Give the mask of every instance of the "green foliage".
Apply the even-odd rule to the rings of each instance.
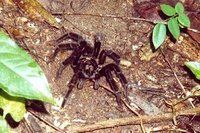
[[[9,129],[8,125],[6,121],[3,117],[0,116],[0,133],[9,133]]]
[[[25,112],[26,114],[25,101],[27,99],[33,99],[51,103],[55,104],[55,102],[50,91],[50,89],[46,78],[42,70],[38,64],[34,61],[28,53],[20,48],[1,28],[0,31],[0,108],[3,109],[3,116],[4,117],[0,116],[0,133],[8,133],[9,129],[7,124],[5,120],[6,114],[10,114],[15,121],[18,122],[23,119]]]
[[[178,38],[180,35],[180,30],[178,22],[176,18],[171,18],[168,22],[167,26],[168,24],[168,28],[171,33],[175,39],[179,39]]]
[[[169,5],[165,4],[162,4],[161,7],[162,12],[166,14],[167,16],[171,16],[175,15],[176,12],[174,8]]]
[[[179,23],[182,25],[186,27],[190,27],[190,22],[189,17],[185,14],[179,14],[178,19]]]
[[[184,5],[183,7],[182,3],[178,2],[175,6],[175,9],[176,13],[180,14],[184,13]]]
[[[26,111],[25,106],[25,99],[22,98],[9,96],[9,95],[1,90],[0,91],[0,108],[4,109],[3,110],[3,117],[5,118],[8,113],[10,113],[10,114],[15,121],[18,122],[23,119],[24,116]]]
[[[17,45],[14,41],[9,38],[9,36],[2,31],[0,31],[0,84],[0,88],[1,88],[10,95],[13,96],[18,97],[22,97],[28,99],[34,99],[44,101],[44,102],[55,103],[51,93],[50,94],[50,89],[46,78],[42,70],[36,62],[32,59],[30,55],[29,55]]]
[[[196,62],[190,61],[192,62],[185,62],[185,64],[192,72],[196,77],[199,81],[200,79],[200,62]]]
[[[154,27],[153,34],[153,43],[155,47],[156,50],[164,41],[166,37],[166,26],[163,24],[159,23],[155,25],[157,26]]]
[[[166,20],[169,20],[165,22],[167,22],[167,26],[169,31],[176,40],[179,38],[180,34],[180,28],[190,27],[190,22],[189,17],[185,14],[185,10],[183,5],[181,4],[183,3],[178,2],[175,6],[175,8],[169,5],[165,4],[163,4],[160,6],[162,11],[165,15],[169,16],[169,19]],[[155,27],[154,27],[152,39],[153,40],[153,44],[156,50],[164,41],[163,40],[163,38],[166,38],[166,33],[162,31],[159,27],[158,29],[158,25],[157,23]],[[158,38],[161,37],[160,39]],[[161,44],[159,43],[162,42]],[[163,25],[162,27],[164,27]],[[163,35],[160,35],[161,34]]]

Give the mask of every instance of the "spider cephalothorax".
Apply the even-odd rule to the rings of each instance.
[[[102,36],[99,35],[95,36],[94,45],[93,47],[80,36],[80,35],[73,33],[70,32],[61,37],[56,41],[58,44],[57,48],[56,48],[52,58],[56,58],[55,57],[59,51],[69,50],[73,50],[72,54],[66,59],[63,61],[58,71],[56,76],[59,77],[66,66],[71,65],[72,68],[74,72],[74,74],[68,85],[69,88],[65,95],[62,105],[62,107],[64,106],[66,99],[67,98],[74,87],[76,84],[78,89],[82,89],[83,88],[83,84],[85,80],[90,80],[94,81],[94,89],[98,89],[99,87],[98,81],[103,75],[106,79],[106,80],[109,84],[116,98],[117,102],[120,107],[122,106],[121,95],[115,80],[114,80],[112,71],[113,72],[114,72],[117,78],[118,78],[122,85],[125,90],[125,97],[127,97],[126,93],[127,91],[127,81],[121,70],[119,66],[118,67],[120,60],[120,56],[111,50],[104,50],[100,51],[101,44],[101,40]],[[106,58],[107,57],[108,57],[114,60],[114,62],[109,64],[104,65]],[[63,42],[67,40],[67,41],[72,40],[69,42]]]

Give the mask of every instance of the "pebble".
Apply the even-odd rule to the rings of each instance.
[[[132,64],[130,61],[123,59],[121,59],[120,64],[127,67],[130,67]]]
[[[59,127],[61,129],[63,129],[68,126],[72,124],[68,121],[64,121]]]

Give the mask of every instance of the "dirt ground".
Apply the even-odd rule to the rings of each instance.
[[[169,107],[166,105],[165,101],[173,100],[181,97],[183,93],[173,73],[175,71],[180,81],[188,91],[199,83],[184,65],[184,62],[193,60],[200,61],[200,45],[191,39],[187,34],[183,33],[181,35],[183,39],[178,42],[173,42],[168,38],[161,50],[153,51],[150,39],[153,25],[143,21],[138,21],[124,20],[115,18],[78,15],[68,15],[64,13],[98,14],[119,16],[132,17],[132,8],[134,3],[129,0],[73,0],[73,2],[69,0],[38,0],[49,12],[55,15],[60,22],[65,27],[61,29],[57,29],[51,26],[47,23],[32,20],[27,15],[20,11],[17,7],[5,2],[1,2],[0,16],[0,20],[4,28],[28,52],[32,55],[43,69],[52,89],[53,95],[57,101],[61,102],[62,98],[66,91],[68,82],[72,78],[73,72],[71,68],[67,67],[57,81],[55,76],[61,62],[69,56],[71,52],[66,51],[58,54],[54,62],[46,63],[54,52],[56,44],[55,40],[67,32],[74,32],[79,34],[92,44],[94,40],[94,35],[101,33],[106,37],[101,49],[111,49],[120,55],[123,61],[128,62],[128,65],[123,63],[120,66],[124,74],[130,83],[136,87],[129,91],[129,97],[135,97],[142,98],[141,102],[153,104],[157,108],[152,108],[153,111],[164,112],[171,111]],[[119,110],[114,96],[109,92],[102,88],[94,91],[92,82],[86,82],[82,91],[74,88],[65,105],[65,107],[61,109],[58,107],[47,104],[44,105],[49,114],[37,113],[38,116],[58,127],[65,130],[71,125],[79,125],[89,124],[104,120],[127,117],[136,115],[124,107],[122,112]],[[142,132],[140,126],[129,125],[91,131],[93,133],[138,133]],[[39,120],[35,118],[36,124],[31,124],[35,132],[54,133],[58,132]],[[155,127],[165,125],[172,125],[172,121],[164,121],[156,124],[144,124],[145,128]],[[25,133],[27,130],[23,123],[13,129],[13,132],[18,132]],[[183,104],[179,109],[192,108],[190,104]],[[104,78],[101,78],[100,84],[109,87]],[[200,106],[198,100],[194,102],[195,106]],[[138,95],[133,95],[134,92],[139,90]],[[151,115],[151,112],[144,111],[145,114]],[[172,70],[166,60],[172,65],[173,71]],[[34,126],[38,126],[41,128],[34,128]]]

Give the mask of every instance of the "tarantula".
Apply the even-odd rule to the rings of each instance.
[[[111,50],[105,50],[100,51],[102,36],[99,35],[95,36],[94,42],[94,46],[93,47],[85,40],[79,35],[71,32],[64,35],[58,39],[57,40],[58,45],[52,57],[53,59],[57,55],[59,51],[72,50],[73,50],[72,54],[66,59],[63,61],[58,70],[56,76],[57,78],[61,75],[63,70],[70,64],[74,72],[73,76],[68,84],[68,90],[65,95],[61,106],[64,107],[65,101],[66,103],[66,98],[67,98],[74,87],[76,84],[78,89],[82,89],[83,88],[83,84],[85,80],[89,80],[94,81],[94,88],[96,91],[99,87],[99,85],[98,80],[103,76],[105,77],[111,88],[115,95],[118,106],[122,107],[121,93],[113,77],[113,72],[114,72],[117,78],[118,78],[122,85],[125,90],[125,96],[127,99],[127,93],[128,83],[119,66],[120,60],[120,56]],[[106,60],[106,57],[108,57],[115,61],[114,62],[109,64],[105,65],[104,64]],[[63,42],[64,40],[68,40],[67,41],[71,40],[71,42]]]

